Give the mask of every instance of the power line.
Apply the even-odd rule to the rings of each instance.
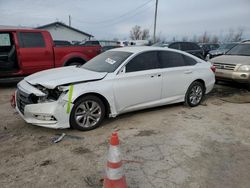
[[[96,22],[87,22],[73,18],[79,22],[87,24],[99,24],[104,23],[111,22],[116,20],[127,16],[131,13],[135,13],[134,12],[139,10],[137,9],[140,9],[144,7],[148,4],[154,0],[150,0],[137,7],[117,17],[110,19],[100,21]]]
[[[134,14],[128,15],[128,17],[118,20],[114,20],[114,22],[109,23],[102,25],[99,24],[90,26],[88,27],[97,28],[101,28],[99,27],[103,28],[116,25],[128,20],[136,16],[146,13],[147,10],[151,9],[154,5],[153,3],[151,6],[147,7],[142,10],[135,12]]]

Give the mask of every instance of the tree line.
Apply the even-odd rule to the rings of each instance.
[[[206,30],[203,34],[199,35],[195,35],[195,33],[192,37],[184,36],[180,39],[177,40],[176,37],[173,37],[172,40],[168,41],[169,42],[179,41],[188,42],[207,43],[214,43],[233,42],[239,42],[243,40],[244,29],[243,28],[240,28],[236,29],[229,29],[228,32],[224,32],[224,34],[220,36],[216,35],[213,35],[209,34]],[[147,40],[152,41],[152,39],[150,36],[149,29],[142,29],[140,26],[136,25],[130,30],[130,39],[135,40]],[[156,42],[167,42],[164,36],[163,37],[161,33],[157,35]]]

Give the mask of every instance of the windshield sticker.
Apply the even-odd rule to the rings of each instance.
[[[112,65],[116,63],[116,61],[111,59],[112,58],[108,58],[104,61]]]

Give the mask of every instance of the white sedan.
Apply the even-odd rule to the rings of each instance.
[[[212,90],[215,82],[214,70],[211,64],[184,52],[176,50],[156,47],[127,47],[110,50],[97,56],[80,67],[72,66],[53,69],[39,72],[27,77],[22,81],[18,83],[17,89],[15,95],[16,109],[26,122],[40,126],[52,128],[67,128],[71,127],[81,130],[90,130],[99,126],[103,120],[105,116],[114,117],[120,114],[132,111],[174,103],[184,102],[188,105],[192,107],[199,105],[205,94]]]

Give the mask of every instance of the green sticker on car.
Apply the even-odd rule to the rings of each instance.
[[[73,85],[70,85],[68,99],[67,108],[66,113],[69,114],[71,106],[72,99],[73,89]]]

